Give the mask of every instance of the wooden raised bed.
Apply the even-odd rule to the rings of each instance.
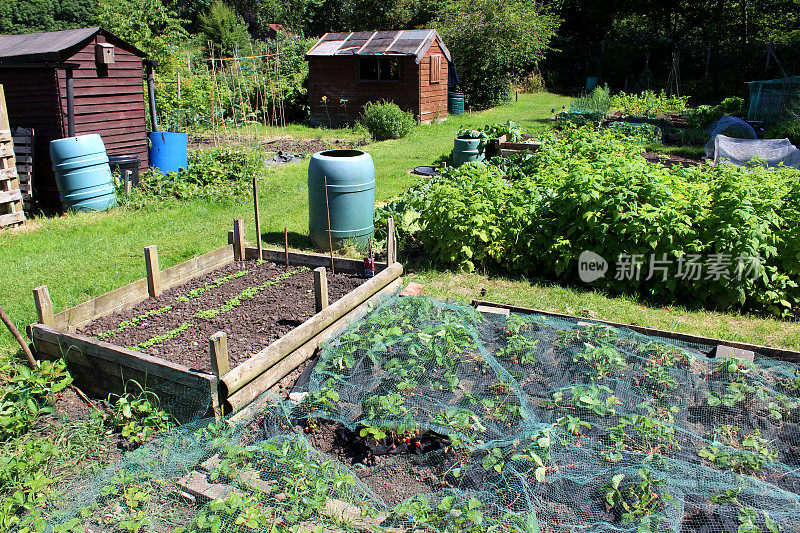
[[[243,222],[238,218],[234,223],[234,243],[160,271],[155,246],[144,249],[148,276],[58,313],[54,313],[47,286],[38,287],[33,290],[38,322],[29,326],[28,331],[38,357],[51,360],[64,358],[79,387],[96,396],[103,397],[124,392],[127,381],[134,380],[150,390],[157,390],[162,401],[179,418],[190,420],[206,414],[196,412],[196,405],[209,404],[216,415],[241,409],[313,355],[321,344],[364,316],[372,309],[399,291],[402,285],[400,264],[375,263],[376,275],[328,307],[326,292],[323,308],[302,324],[265,348],[238,367],[229,370],[225,332],[214,333],[209,340],[209,356],[214,373],[193,370],[183,365],[76,333],[78,329],[99,318],[130,309],[147,299],[238,260],[258,258],[258,249],[246,246],[243,237]],[[329,267],[331,258],[321,254],[288,252],[289,265],[315,268]],[[333,258],[336,272],[354,273],[363,272],[363,264],[358,259]],[[286,251],[264,249],[261,254],[263,260],[284,264]],[[317,292],[325,291],[323,283],[315,285]]]
[[[523,142],[515,142],[507,141],[507,136],[504,135],[494,141],[495,145],[495,153],[503,157],[507,157],[519,154],[525,151],[530,151],[532,152],[540,149],[543,143],[534,136],[529,134],[523,134]]]
[[[713,357],[722,356],[734,356],[748,359],[752,361],[752,356],[757,353],[775,359],[795,363],[800,363],[800,352],[784,349],[721,339],[717,339],[635,325],[582,317],[501,303],[475,299],[471,302],[473,306],[487,308],[493,312],[503,310],[523,314],[539,314],[564,319],[569,321],[608,325],[617,328],[625,328],[644,335],[660,337],[684,342],[693,343],[715,347],[709,356]]]

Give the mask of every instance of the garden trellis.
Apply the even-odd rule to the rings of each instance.
[[[229,143],[234,139],[240,143],[257,143],[259,139],[285,134],[286,119],[283,104],[283,81],[281,73],[281,51],[279,42],[275,40],[273,52],[269,42],[257,42],[256,48],[250,43],[249,55],[241,55],[238,46],[231,57],[223,57],[221,48],[209,41],[209,60],[212,78],[212,103],[216,111],[213,115],[212,128],[215,145],[219,145],[223,139]],[[264,127],[260,133],[258,125]]]

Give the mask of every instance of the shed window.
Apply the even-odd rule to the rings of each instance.
[[[431,84],[437,84],[441,82],[441,55],[431,55],[430,58],[430,74],[429,79]]]
[[[400,62],[399,58],[393,57],[361,57],[359,60],[359,79],[365,81],[396,81],[400,79]]]

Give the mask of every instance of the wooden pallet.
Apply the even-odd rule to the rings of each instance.
[[[33,168],[34,146],[34,129],[18,127],[12,130],[12,134],[13,146],[16,162],[17,173],[20,181],[20,188],[22,195],[23,209],[29,212],[33,209]]]
[[[12,138],[5,101],[3,86],[0,84],[0,227],[14,227],[24,224],[25,220],[19,178],[17,174],[16,164]]]

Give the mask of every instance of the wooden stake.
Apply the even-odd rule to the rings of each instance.
[[[390,216],[387,223],[387,264],[391,265],[397,261],[397,247],[395,235],[395,223],[394,218]]]
[[[288,226],[285,226],[284,230],[284,234],[285,256],[285,268],[288,269],[289,267],[288,245]]]
[[[324,181],[325,195],[326,209],[328,229],[329,243],[329,248],[332,274],[335,275],[335,270],[334,265],[332,243],[331,227],[330,220],[330,214],[328,197],[327,180],[326,176],[323,176]]]
[[[226,333],[222,331],[218,331],[209,338],[209,349],[212,371],[219,379],[230,371],[230,366],[227,342],[227,337]]]
[[[257,177],[254,175],[252,179],[253,189],[254,209],[254,213],[257,243],[258,255],[258,261],[262,260],[262,250],[263,252],[260,230],[260,218],[258,197],[257,188]]]
[[[128,170],[122,171],[124,178],[124,185],[125,195],[129,197],[132,192],[132,171]]]
[[[315,312],[318,313],[329,306],[327,279],[326,270],[324,266],[313,269],[315,302]]]
[[[242,218],[234,219],[234,260],[239,261],[244,260],[244,250],[245,246],[244,239],[244,222]]]
[[[6,314],[0,305],[0,319],[7,327],[15,339],[16,339],[25,355],[29,365],[33,369],[38,369],[38,364],[33,355],[29,347],[11,320]],[[326,303],[327,301],[327,286],[326,288]]]
[[[157,297],[161,295],[162,291],[161,274],[159,264],[157,249],[156,245],[150,245],[145,248],[145,257],[147,276],[148,294],[149,292],[150,297]]]
[[[55,320],[52,303],[48,288],[46,285],[42,285],[33,289],[34,300],[37,313],[37,318],[38,322],[47,326],[55,327]]]

